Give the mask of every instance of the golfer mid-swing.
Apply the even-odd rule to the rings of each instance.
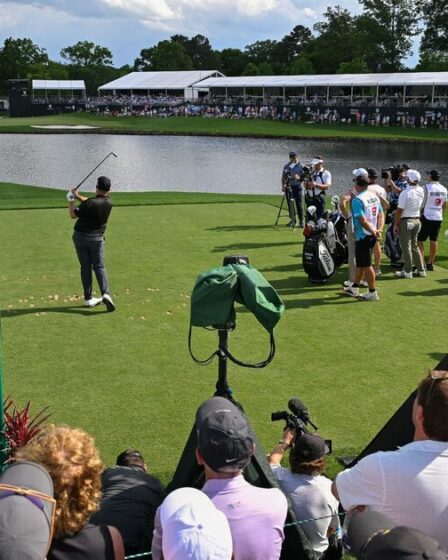
[[[69,203],[69,211],[70,217],[77,220],[74,228],[73,239],[80,265],[85,303],[86,307],[94,307],[102,303],[106,305],[107,311],[111,312],[115,310],[115,306],[109,293],[108,279],[104,261],[105,245],[104,235],[107,223],[112,207],[108,194],[112,184],[108,177],[102,176],[97,179],[96,196],[91,198],[80,195],[76,187],[67,193],[67,199]],[[95,274],[102,296],[100,299],[92,296],[92,268]],[[79,200],[81,204],[75,208],[75,200]]]

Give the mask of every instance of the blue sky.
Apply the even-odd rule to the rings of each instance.
[[[109,48],[113,54],[114,65],[132,64],[142,48],[151,46],[175,33],[191,36],[199,33],[207,36],[216,50],[230,47],[243,48],[248,44],[265,39],[280,39],[299,23],[311,28],[315,22],[322,19],[322,15],[328,5],[334,6],[338,4],[354,13],[360,13],[359,1],[299,0],[18,0],[14,1],[0,0],[0,45],[8,37],[29,37],[38,45],[46,50],[52,60],[59,60],[60,50],[81,40],[88,40]]]

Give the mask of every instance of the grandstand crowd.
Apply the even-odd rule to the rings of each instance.
[[[287,541],[290,558],[312,560],[341,558],[344,549],[364,560],[401,559],[446,559],[448,515],[447,463],[448,459],[448,372],[432,370],[418,385],[412,415],[414,440],[395,451],[372,453],[337,475],[333,482],[324,476],[327,443],[317,434],[287,426],[264,462],[257,460],[268,476],[275,476],[270,488],[257,486],[244,478],[255,452],[254,435],[246,416],[231,398],[213,397],[202,403],[196,413],[197,445],[195,453],[197,463],[203,470],[203,478],[192,487],[172,488],[167,493],[159,481],[147,472],[147,466],[139,451],[130,449],[120,453],[115,466],[105,469],[92,437],[83,430],[54,425],[47,426],[29,443],[17,451],[0,478],[0,560],[44,560],[113,560],[149,557],[159,560],[278,560]],[[289,462],[281,464],[285,453],[289,453]]]

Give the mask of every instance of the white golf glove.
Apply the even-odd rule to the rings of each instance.
[[[75,201],[75,197],[71,191],[69,191],[68,193],[67,191],[66,197],[69,202],[74,201]]]

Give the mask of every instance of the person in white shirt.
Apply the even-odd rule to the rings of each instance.
[[[426,277],[426,272],[423,259],[420,251],[418,247],[417,237],[421,227],[420,218],[420,211],[423,203],[424,193],[422,187],[418,185],[421,179],[420,173],[410,168],[407,173],[408,188],[402,191],[399,197],[397,209],[395,213],[393,231],[395,236],[399,233],[404,265],[403,270],[395,272],[395,275],[400,278],[413,278],[413,264],[417,267],[416,276]]]
[[[298,521],[314,519],[302,525],[302,529],[319,558],[325,558],[327,554],[332,557],[330,552],[337,552],[339,543],[340,525],[338,513],[339,504],[331,492],[331,481],[321,473],[325,470],[325,457],[327,450],[325,442],[322,438],[314,434],[302,433],[298,435],[295,429],[286,428],[279,443],[268,456],[268,460],[280,487],[290,500],[296,517]],[[290,468],[285,468],[280,465],[284,452],[290,448],[289,457]]]
[[[316,206],[316,219],[321,218],[325,209],[325,198],[326,192],[331,186],[332,177],[330,172],[323,167],[323,157],[319,155],[313,158],[311,162],[312,167],[311,180],[305,183],[306,190],[305,193],[305,200],[307,208],[312,205]]]
[[[432,170],[428,172],[430,181],[424,186],[424,195],[423,210],[421,218],[421,229],[418,235],[418,245],[424,260],[424,243],[429,237],[430,241],[429,252],[429,259],[426,264],[426,271],[433,271],[434,262],[436,257],[438,244],[437,241],[443,219],[443,212],[447,205],[447,189],[439,183],[440,177],[440,173],[436,170]]]
[[[367,177],[369,185],[368,187],[368,191],[375,193],[379,199],[385,216],[390,207],[390,203],[387,199],[387,193],[385,188],[377,183],[378,176],[378,172],[373,168],[367,168]],[[381,244],[377,243],[374,247],[373,251],[374,261],[374,267],[376,279],[382,275],[380,265],[381,259]]]
[[[413,407],[412,420],[415,428],[414,441],[394,451],[372,453],[362,459],[353,467],[338,474],[332,486],[333,493],[346,511],[362,507],[385,514],[397,524],[417,529],[437,540],[443,547],[448,548],[448,383],[448,371],[433,370],[419,384]]]

